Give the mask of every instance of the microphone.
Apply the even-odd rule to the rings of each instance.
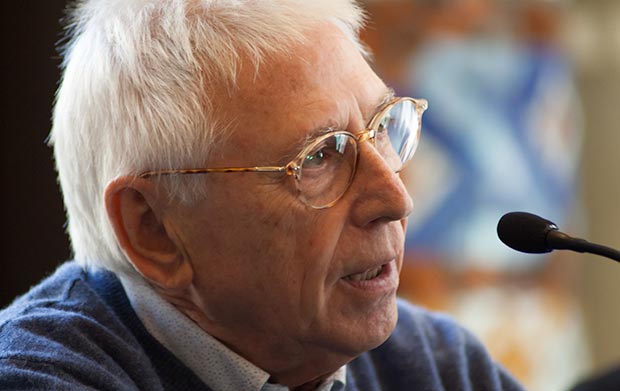
[[[570,250],[582,253],[590,253],[603,256],[611,259],[620,262],[620,251],[614,249],[603,245],[592,243],[580,238],[574,238],[560,231],[556,224],[539,216],[525,212],[511,212],[504,215],[498,222],[497,231],[499,239],[509,247],[515,250],[526,253],[546,253],[556,250]]]

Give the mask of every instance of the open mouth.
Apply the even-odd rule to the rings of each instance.
[[[385,268],[385,264],[361,273],[353,274],[344,277],[345,280],[353,281],[355,282],[366,281],[374,279],[381,275]]]

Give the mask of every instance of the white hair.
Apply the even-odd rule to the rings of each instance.
[[[220,140],[225,138],[225,128],[218,125],[212,106],[214,97],[209,95],[209,86],[223,83],[233,87],[242,56],[249,59],[258,71],[267,54],[285,53],[292,43],[303,42],[306,29],[320,23],[331,22],[340,28],[363,53],[363,48],[357,37],[363,21],[363,13],[352,0],[83,0],[77,2],[71,10],[67,44],[64,50],[64,71],[55,104],[50,142],[54,147],[55,159],[68,219],[67,225],[75,260],[86,268],[104,268],[122,273],[133,270],[116,240],[105,210],[104,191],[110,181],[122,175],[135,175],[145,170],[201,166]],[[173,179],[167,185],[167,190],[176,198],[187,201],[195,197],[188,187]]]

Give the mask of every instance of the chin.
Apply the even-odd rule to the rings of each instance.
[[[389,338],[395,327],[398,319],[398,313],[397,309],[396,298],[394,297],[391,301],[390,305],[385,308],[385,312],[381,314],[379,318],[375,320],[374,332],[371,334],[375,337],[370,339],[368,344],[372,346],[365,350],[369,350],[375,348],[382,344]]]
[[[398,318],[396,302],[395,298],[384,303],[382,308],[362,315],[345,317],[328,322],[327,328],[319,331],[306,341],[319,350],[314,353],[318,353],[312,361],[314,368],[320,367],[327,368],[332,372],[363,354],[382,345],[390,336],[394,329]],[[305,358],[313,355],[306,352]]]
[[[385,304],[380,312],[376,312],[364,319],[360,319],[357,323],[357,330],[345,336],[351,342],[351,351],[352,355],[357,356],[369,350],[371,350],[383,344],[391,335],[396,325],[398,318],[398,313],[395,297],[387,304]]]

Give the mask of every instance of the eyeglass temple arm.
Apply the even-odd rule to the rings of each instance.
[[[139,174],[139,178],[146,178],[154,176],[167,175],[179,175],[196,174],[215,173],[238,172],[285,172],[291,176],[298,166],[290,164],[286,166],[271,166],[249,167],[236,167],[214,168],[184,169],[158,170],[147,171]]]

